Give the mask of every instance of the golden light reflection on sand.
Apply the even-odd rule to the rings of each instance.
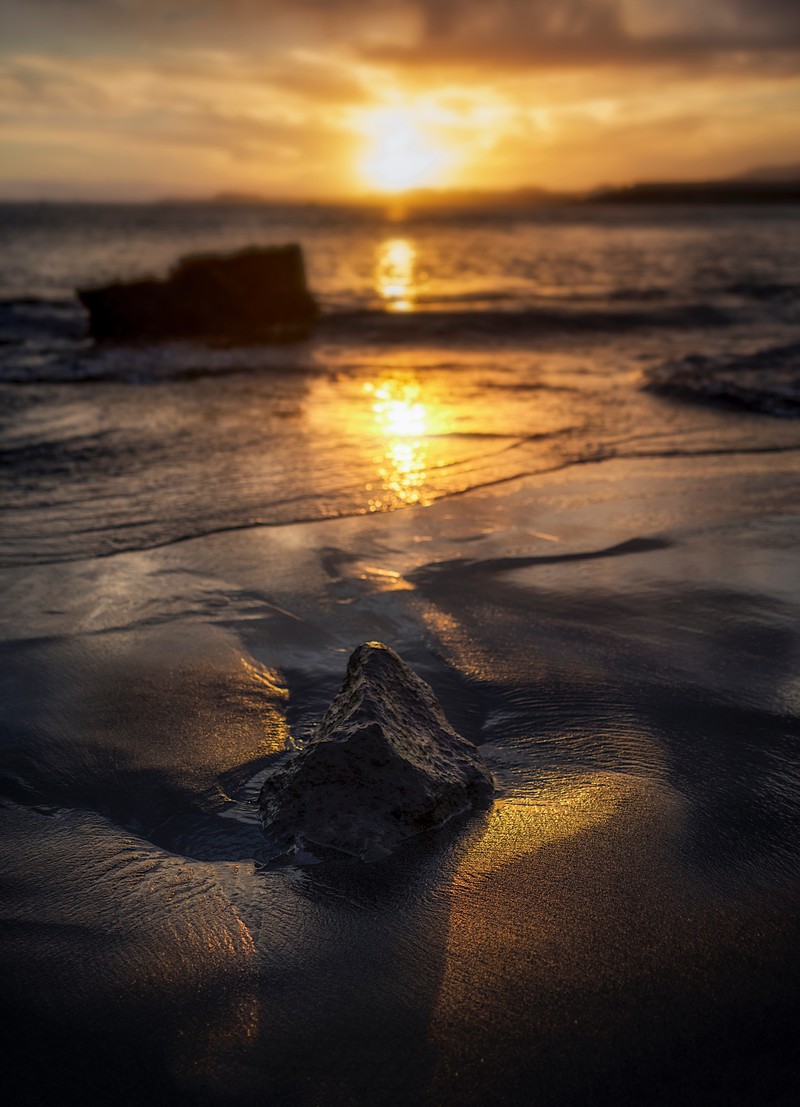
[[[597,774],[578,777],[564,783],[548,785],[540,795],[496,802],[488,816],[482,832],[470,842],[459,862],[455,880],[470,879],[487,875],[504,865],[543,848],[553,842],[574,836],[597,824],[608,820],[619,806],[623,793],[620,779],[611,774]]]
[[[395,312],[408,312],[414,309],[417,292],[416,264],[417,256],[416,249],[409,240],[402,238],[393,238],[382,243],[379,247],[375,270],[375,288],[388,310]]]
[[[261,1023],[261,1005],[254,988],[255,981],[254,962],[256,950],[251,932],[229,900],[219,915],[219,927],[206,931],[203,962],[223,968],[226,986],[218,988],[215,1017],[196,1019],[189,1016],[174,1042],[171,1062],[172,1078],[189,1095],[210,1085],[219,1096],[233,1083],[241,1089],[253,1080],[254,1064],[253,1051],[257,1044]]]
[[[363,387],[364,394],[369,398],[374,426],[385,441],[382,453],[377,460],[378,471],[381,483],[380,490],[368,485],[370,511],[375,512],[401,506],[426,505],[435,498],[426,487],[428,472],[428,445],[425,436],[431,433],[434,421],[441,425],[441,412],[435,420],[431,405],[424,401],[421,382],[415,378],[386,377],[376,382],[366,382]]]
[[[516,976],[522,939],[526,958],[538,957],[538,944],[550,941],[554,924],[547,903],[547,880],[553,864],[558,867],[559,848],[569,843],[580,844],[580,836],[607,823],[618,810],[628,789],[624,779],[612,773],[583,774],[569,780],[547,782],[538,793],[498,801],[461,844],[450,882],[448,920],[441,979],[431,1021],[432,1040],[443,1042],[454,1041],[458,1053],[458,1033],[451,1035],[452,1027],[479,1001],[475,998],[499,983],[494,974]],[[442,1055],[443,1070],[450,1063],[444,1051]]]
[[[682,963],[675,955],[673,925],[659,926],[672,910],[673,881],[665,876],[665,850],[672,857],[671,837],[680,825],[680,803],[642,778],[606,771],[580,773],[573,778],[539,782],[536,792],[500,801],[455,853],[449,888],[443,962],[428,1033],[436,1053],[433,1087],[451,1088],[455,1073],[464,1083],[505,1063],[520,1038],[541,1054],[544,1069],[555,1060],[549,1044],[557,1042],[559,1061],[573,1034],[600,1034],[603,1028],[591,1024],[598,996],[610,1014],[616,1005],[623,1009],[631,977],[650,978],[662,956],[674,967]],[[644,924],[652,941],[643,940],[638,929]]]
[[[263,745],[266,752],[280,752],[286,749],[292,739],[285,715],[285,707],[288,700],[288,690],[274,671],[241,656],[240,660],[242,668],[245,694],[255,693],[258,697],[260,710],[263,721]]]

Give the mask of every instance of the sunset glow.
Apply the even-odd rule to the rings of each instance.
[[[266,5],[249,0],[221,0],[213,4],[155,0],[55,4],[48,0],[6,0],[0,20],[0,75],[4,104],[0,127],[0,197],[113,199],[206,198],[220,192],[287,198],[351,197],[377,192],[393,196],[415,188],[497,190],[536,186],[552,190],[581,190],[642,180],[713,179],[796,161],[800,87],[798,19],[793,5],[719,0],[708,9],[646,0],[549,0],[544,6],[476,1],[392,0],[357,6],[346,0],[276,0]]]
[[[440,184],[444,170],[456,160],[431,134],[426,132],[424,117],[418,118],[413,111],[401,108],[377,109],[367,116],[363,125],[367,141],[367,152],[360,165],[361,175],[367,185],[389,193],[396,193],[412,188]]]

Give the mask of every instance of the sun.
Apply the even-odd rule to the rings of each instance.
[[[367,184],[382,191],[396,193],[417,187],[441,183],[444,172],[453,163],[453,154],[434,137],[430,123],[424,110],[398,107],[377,108],[363,117],[360,128],[367,141],[367,148],[359,167],[361,175]]]

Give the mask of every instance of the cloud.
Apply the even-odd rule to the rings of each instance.
[[[712,0],[703,6],[679,1],[666,8],[652,0],[494,0],[493,4],[478,0],[420,0],[414,6],[420,17],[420,32],[414,44],[382,45],[371,51],[373,57],[417,67],[435,65],[489,67],[501,65],[532,69],[696,65],[728,58],[740,65],[742,54],[765,59],[775,55],[800,55],[800,6],[793,0]]]
[[[464,185],[540,183],[580,187],[599,182],[674,172],[699,175],[745,168],[748,160],[796,160],[796,121],[800,104],[800,3],[793,0],[607,0],[4,0],[0,6],[0,138],[10,150],[2,176],[22,182],[51,163],[53,175],[69,170],[75,182],[107,179],[109,165],[132,181],[152,171],[154,195],[162,191],[158,180],[188,191],[240,188],[307,195],[353,191],[366,132],[358,121],[399,103],[437,122],[443,140],[460,152]]]
[[[746,55],[763,58],[800,55],[800,4],[795,0],[673,0],[474,0],[280,0],[24,0],[5,0],[5,41],[13,43],[15,32],[27,34],[27,46],[54,36],[54,29],[71,36],[72,49],[80,48],[76,38],[131,48],[131,43],[193,47],[214,45],[248,54],[270,54],[299,45],[413,67],[428,65],[491,67],[500,64],[536,68],[698,64]]]
[[[137,59],[75,58],[44,54],[0,58],[0,139],[6,151],[3,176],[8,180],[27,177],[29,162],[42,163],[50,149],[54,171],[62,174],[66,149],[77,176],[89,180],[115,164],[122,179],[152,174],[151,195],[162,192],[159,180],[169,162],[169,179],[189,193],[208,193],[220,188],[243,186],[308,194],[318,190],[323,179],[333,191],[342,190],[342,163],[346,168],[355,137],[343,123],[345,111],[364,101],[365,93],[358,80],[314,59],[296,59],[287,75],[282,64],[243,65],[236,57],[221,52],[185,51],[160,55],[156,64],[143,64]]]

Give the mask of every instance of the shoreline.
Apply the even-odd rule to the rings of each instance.
[[[714,461],[701,494],[689,462],[616,463],[617,479],[571,472],[517,491],[359,519],[297,527],[204,539],[192,546],[27,572],[70,600],[63,629],[15,646],[20,672],[47,674],[46,713],[70,711],[61,724],[81,739],[72,752],[36,738],[41,793],[5,807],[4,825],[15,841],[15,888],[1,910],[18,922],[4,964],[16,996],[37,1027],[36,1046],[92,1073],[85,1102],[100,1104],[106,1081],[127,1071],[118,1101],[275,1104],[422,1103],[549,1102],[749,1103],[768,1086],[787,1105],[795,1073],[787,1027],[796,1010],[798,920],[793,906],[800,851],[789,830],[790,794],[774,791],[769,768],[787,751],[779,720],[798,718],[786,659],[797,647],[796,544],[789,465],[761,456],[755,474],[729,458]],[[457,730],[479,740],[502,789],[491,812],[447,833],[423,837],[381,866],[331,865],[258,872],[225,822],[233,770],[248,745],[253,766],[286,741],[285,722],[300,736],[338,685],[350,642],[379,635],[389,639],[434,687]],[[52,1090],[33,1066],[28,1022],[15,1039],[21,1086]],[[68,811],[46,783],[56,771],[63,781],[83,778],[83,810]],[[195,815],[156,845],[160,812],[187,802]],[[772,795],[765,809],[736,783],[745,765]],[[230,619],[218,599],[231,590],[264,598]],[[729,838],[726,823],[746,794],[759,814]],[[181,603],[161,625],[135,616],[170,596]],[[654,518],[663,519],[657,542],[618,546]],[[450,572],[447,545],[470,550],[471,575]],[[116,729],[117,767],[89,751],[106,747],[109,723]],[[724,501],[708,490],[736,479],[739,488]],[[31,702],[13,713],[41,727]],[[547,538],[522,527],[534,513]]]

